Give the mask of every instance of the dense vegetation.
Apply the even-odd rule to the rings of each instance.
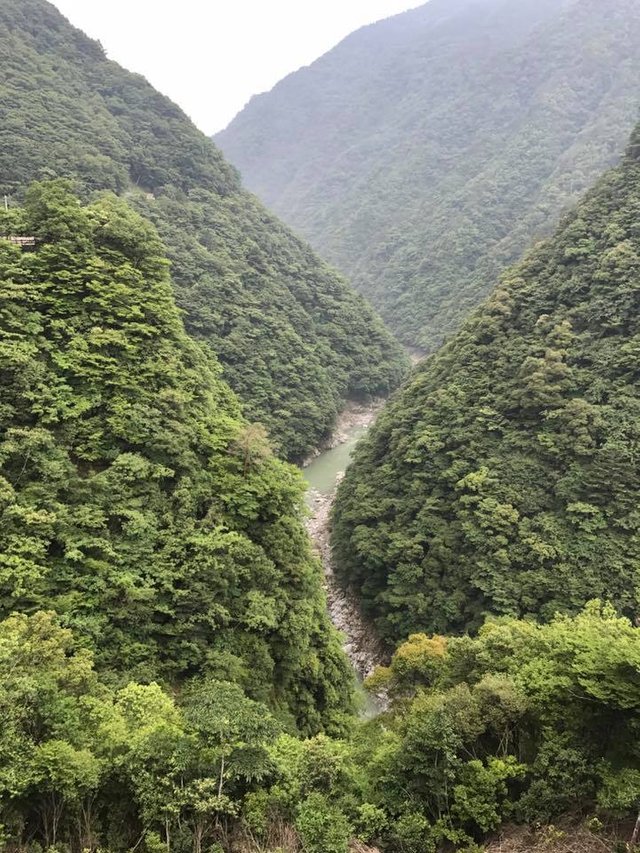
[[[0,235],[40,235],[33,249],[0,238],[0,720],[0,845],[16,853],[89,851],[171,853],[347,853],[352,839],[390,853],[429,853],[449,849],[478,853],[485,837],[507,821],[548,822],[567,812],[586,815],[591,830],[628,815],[640,798],[640,757],[636,745],[640,703],[640,629],[596,601],[574,618],[559,617],[544,625],[508,618],[488,622],[474,638],[414,635],[370,679],[370,690],[387,693],[391,708],[370,723],[350,720],[350,676],[328,620],[317,573],[300,520],[300,474],[271,454],[264,430],[242,420],[237,402],[208,351],[187,336],[173,298],[163,246],[153,228],[111,193],[82,206],[63,180],[31,186],[23,207],[0,213]],[[571,259],[571,246],[589,246],[584,225],[598,214],[617,239],[637,222],[640,174],[632,149],[626,167],[605,182],[570,223],[572,241],[564,243],[563,265],[573,264],[575,288],[586,282],[584,260]],[[631,240],[605,253],[628,300],[634,296]],[[632,352],[620,344],[615,298],[608,291],[609,340],[599,354]],[[584,450],[588,444],[583,422],[563,439]],[[632,428],[612,405],[598,413],[597,424],[616,416],[623,430]],[[627,191],[627,204],[602,210],[602,196],[612,199]],[[598,515],[581,504],[581,523]],[[551,393],[539,376],[532,386]],[[609,484],[615,468],[609,446]],[[481,518],[496,506],[484,501]],[[614,847],[595,837],[602,851]]]
[[[398,641],[417,630],[445,632],[478,628],[486,613],[551,617],[556,610],[573,611],[596,594],[632,616],[638,611],[640,437],[639,304],[640,256],[640,136],[636,132],[622,166],[610,172],[563,223],[555,236],[532,251],[525,260],[505,274],[490,299],[443,349],[426,361],[383,414],[361,446],[336,499],[334,536],[342,578],[355,586],[385,636]]]
[[[536,235],[550,230],[560,216],[619,156],[638,114],[637,78],[640,73],[640,8],[635,0],[432,0],[423,7],[358,31],[312,65],[289,76],[270,93],[257,97],[216,140],[255,192],[351,278],[357,289],[370,298],[405,343],[432,350],[451,334],[486,295],[498,272],[521,255]]]
[[[73,178],[83,196],[105,188],[123,196],[157,226],[170,258],[177,302],[185,312],[187,332],[207,343],[220,359],[225,377],[243,401],[248,419],[264,422],[283,457],[299,459],[327,433],[345,397],[385,394],[399,382],[404,369],[403,355],[365,302],[241,187],[238,176],[210,141],[193,126],[182,112],[140,78],[106,59],[100,46],[69,25],[53,6],[43,0],[0,0],[0,60],[3,70],[0,86],[0,191],[17,200],[31,180],[60,176]]]
[[[186,335],[173,299],[164,250],[153,228],[111,194],[83,209],[62,182],[30,188],[24,209],[0,213],[0,233],[41,235],[36,251],[25,251],[0,238],[0,277],[3,295],[0,313],[0,615],[55,610],[83,646],[93,651],[100,671],[116,683],[130,677],[174,683],[207,671],[244,687],[253,699],[263,701],[292,731],[340,730],[349,706],[349,673],[327,616],[317,568],[300,518],[304,487],[297,471],[272,456],[263,430],[242,420],[236,399],[220,377],[216,362]]]
[[[429,853],[450,840],[457,849],[471,850],[468,839],[479,839],[506,819],[546,823],[566,811],[602,817],[629,814],[640,799],[640,754],[634,745],[640,710],[640,683],[638,679],[639,630],[595,601],[575,618],[558,618],[546,626],[507,618],[486,624],[476,637],[448,638],[415,634],[399,647],[388,670],[380,670],[370,679],[374,688],[386,687],[395,701],[391,713],[376,722],[370,735],[367,770],[373,782],[372,804],[383,809],[379,825],[388,827],[389,849],[412,853]],[[597,818],[590,823],[594,829],[602,825]],[[569,842],[565,850],[581,850]],[[553,849],[553,835],[545,847]],[[598,849],[608,849],[601,840]]]
[[[607,175],[550,239],[504,276],[495,292],[447,346],[425,363],[380,417],[340,490],[335,516],[337,570],[361,591],[364,605],[395,652],[367,681],[384,710],[369,722],[355,718],[351,674],[328,617],[319,568],[303,526],[302,475],[274,454],[265,425],[247,419],[225,376],[256,399],[244,409],[271,418],[289,454],[298,454],[326,428],[343,392],[373,393],[399,377],[401,361],[370,314],[349,313],[359,304],[333,275],[239,188],[234,174],[195,132],[179,113],[140,81],[105,61],[100,50],[38,0],[0,1],[1,48],[34,62],[20,65],[9,52],[0,98],[22,91],[6,116],[16,145],[0,149],[13,193],[9,210],[0,209],[0,850],[18,853],[480,853],[490,835],[509,822],[530,824],[547,853],[564,837],[552,824],[570,813],[583,829],[572,849],[632,853],[608,828],[634,815],[640,801],[640,687],[638,449],[640,438],[640,128],[621,167]],[[287,323],[306,342],[331,383],[292,359]],[[297,406],[295,413],[272,410],[266,376]],[[23,187],[33,172],[69,175]],[[157,118],[145,137],[145,117]],[[227,358],[223,369],[211,345]]]
[[[372,722],[360,724],[348,740],[333,740],[321,734],[304,741],[287,734],[264,706],[247,698],[236,685],[204,678],[195,681],[175,699],[153,684],[106,685],[95,672],[91,658],[49,614],[15,615],[0,623],[0,832],[9,849],[89,850],[214,853],[346,853],[351,838],[378,845],[385,853],[434,853],[438,848],[480,853],[478,843],[505,820],[550,821],[568,810],[588,816],[590,829],[597,833],[605,821],[628,815],[640,798],[640,757],[636,740],[640,707],[640,631],[595,602],[574,619],[561,618],[544,627],[509,619],[487,624],[475,639],[414,636],[396,652],[390,667],[374,674],[371,687],[387,690],[392,700],[391,710]],[[552,828],[540,832],[547,851],[562,834]],[[595,836],[599,851],[615,849]]]

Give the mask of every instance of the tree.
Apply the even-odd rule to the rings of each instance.
[[[237,680],[257,699],[273,703],[282,719],[307,733],[343,727],[350,674],[327,616],[321,584],[303,525],[301,502],[304,487],[300,475],[268,452],[264,431],[243,421],[238,401],[220,377],[215,358],[187,336],[173,298],[164,249],[154,228],[114,196],[103,196],[84,207],[63,180],[31,187],[19,215],[25,227],[42,236],[32,252],[0,240],[0,272],[6,293],[0,309],[3,359],[0,403],[0,615],[54,608],[94,651],[98,668],[115,679],[177,682],[194,674],[214,671],[223,680]]]

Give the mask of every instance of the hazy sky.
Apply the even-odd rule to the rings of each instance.
[[[269,89],[286,74],[314,60],[358,27],[422,4],[423,0],[170,0],[54,0],[55,5],[77,26],[101,42],[110,57],[131,70],[144,74],[154,86],[177,102],[206,133],[213,133],[225,127],[252,95]]]

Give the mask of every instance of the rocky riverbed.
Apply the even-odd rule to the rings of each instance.
[[[311,488],[309,495],[311,514],[307,527],[323,565],[329,612],[333,623],[345,637],[345,650],[357,674],[363,679],[370,674],[376,666],[383,661],[383,652],[374,632],[362,617],[355,597],[340,587],[335,578],[329,536],[330,514],[337,486],[344,475],[344,470],[336,470],[331,488],[321,491]],[[327,449],[335,449],[352,440],[354,435],[362,433],[373,423],[381,407],[381,402],[365,405],[352,404],[342,413]]]

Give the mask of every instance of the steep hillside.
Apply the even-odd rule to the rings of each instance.
[[[178,304],[184,310],[188,333],[207,342],[220,358],[226,378],[243,400],[248,419],[265,422],[284,457],[299,458],[327,432],[344,397],[386,393],[399,382],[405,363],[399,349],[362,299],[241,187],[237,173],[176,106],[151,88],[145,80],[106,60],[101,47],[74,28],[45,0],[0,0],[0,59],[3,69],[0,87],[0,191],[17,200],[30,181],[55,176],[73,177],[83,195],[106,188],[126,197],[134,207],[155,223],[168,249]]]
[[[637,79],[640,72],[640,6],[633,0],[432,0],[424,6],[356,32],[320,60],[283,80],[272,92],[255,98],[216,140],[253,190],[350,277],[406,343],[432,349],[440,344],[484,298],[500,270],[517,259],[538,234],[552,230],[558,218],[619,156],[638,115]]]
[[[112,194],[82,209],[61,181],[32,187],[23,209],[0,213],[0,235],[40,235],[36,250],[25,250],[0,238],[0,277],[3,295],[0,312],[0,615],[55,610],[113,681],[158,678],[173,684],[204,671],[239,684],[253,697],[268,704],[288,726],[307,731],[340,727],[350,694],[347,665],[326,614],[319,569],[312,558],[301,518],[303,486],[299,473],[271,455],[263,433],[241,419],[238,401],[220,377],[217,363],[186,335],[172,295],[165,252],[153,228]]]
[[[355,585],[387,639],[398,640],[415,630],[457,631],[478,628],[486,613],[551,617],[556,610],[572,611],[598,595],[634,618],[638,614],[640,542],[639,490],[640,384],[640,133],[635,133],[622,166],[607,174],[550,238],[504,276],[490,298],[444,348],[420,367],[410,383],[386,409],[363,444],[337,496],[334,537],[338,567],[345,582]]]

